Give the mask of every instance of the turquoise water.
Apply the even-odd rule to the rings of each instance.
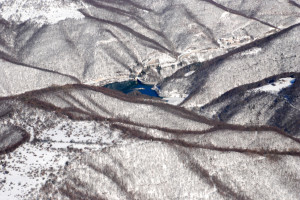
[[[104,87],[116,90],[121,91],[126,94],[127,94],[136,90],[145,95],[156,97],[159,97],[156,91],[152,89],[154,85],[149,85],[141,83],[143,82],[137,81],[125,81],[123,82],[117,82],[105,85]]]

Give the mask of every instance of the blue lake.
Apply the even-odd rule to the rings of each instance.
[[[144,84],[141,82],[137,80],[138,81],[128,81],[111,83],[104,86],[104,87],[116,90],[121,91],[126,94],[130,93],[131,92],[138,91],[143,94],[146,95],[154,97],[159,97],[156,91],[151,89],[155,86],[154,85],[150,85]]]

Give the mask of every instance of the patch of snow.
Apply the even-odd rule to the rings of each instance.
[[[185,108],[190,110],[197,109],[198,109],[198,110],[202,108],[205,104],[198,104],[195,102],[188,105],[185,105]]]
[[[267,85],[262,86],[258,88],[256,88],[250,91],[258,92],[261,91],[268,92],[273,94],[277,94],[283,89],[289,87],[294,83],[296,79],[294,78],[289,77],[285,78],[282,78],[275,82],[271,83]]]
[[[191,71],[189,72],[188,72],[183,76],[187,77],[193,74],[195,71]]]
[[[65,148],[70,145],[73,145],[73,148],[96,148],[100,149],[105,147],[103,146],[111,145],[115,143],[120,140],[120,132],[116,131],[112,131],[108,126],[91,121],[63,121],[52,128],[46,129],[37,137],[40,140],[45,141],[50,141],[51,143],[59,148]]]
[[[198,25],[195,23],[190,23],[192,24],[188,24],[188,28],[191,29],[193,29],[197,27]]]
[[[39,24],[54,24],[58,22],[69,18],[74,19],[81,19],[85,16],[77,10],[83,7],[82,6],[73,2],[65,3],[65,1],[59,0],[45,0],[41,1],[31,0],[0,0],[0,5],[1,5],[0,9],[2,18],[9,21],[14,21],[20,23],[30,20]]]
[[[179,92],[181,91],[176,90],[173,90],[169,91],[164,91],[164,93],[160,93],[160,92],[158,93],[161,98],[162,96],[163,100],[164,100],[169,104],[175,105],[179,105],[180,103],[184,101],[184,99],[189,95],[187,94],[183,94]]]
[[[91,121],[74,121],[66,119],[61,121],[60,121],[50,128],[44,128],[36,137],[35,141],[26,143],[22,145],[14,151],[3,156],[0,162],[0,199],[9,199],[9,200],[30,198],[37,199],[30,195],[37,195],[46,182],[48,180],[53,176],[61,177],[62,169],[68,160],[69,163],[77,156],[76,151],[72,151],[72,149],[79,149],[80,152],[98,150],[117,144],[125,143],[120,136],[122,133],[117,130],[112,130],[108,124]]]
[[[160,90],[159,87],[157,87],[156,83],[151,89],[155,91],[159,91]]]
[[[226,12],[222,13],[222,15],[220,17],[220,19],[226,19],[229,15],[231,13],[227,12]]]
[[[37,192],[47,180],[50,173],[57,174],[58,170],[65,164],[68,159],[68,157],[60,152],[49,148],[44,145],[34,145],[30,143],[26,143],[17,149],[13,152],[5,155],[1,162],[5,164],[2,164],[0,172],[0,181],[1,179],[0,187],[1,199],[7,199],[11,200],[18,199],[24,199],[23,197],[33,191]]]
[[[51,149],[66,149],[71,148],[76,149],[80,149],[85,150],[83,149],[93,150],[97,150],[102,149],[108,146],[103,145],[95,144],[74,143],[62,142],[61,142],[51,142]]]
[[[168,64],[172,64],[176,63],[177,60],[175,60],[177,59],[167,54],[160,54],[158,58],[159,62],[161,65]]]
[[[107,40],[101,40],[96,42],[96,46],[101,46],[102,44],[106,44],[114,42],[118,42],[118,40],[114,38],[111,38]]]
[[[176,97],[170,97],[168,98],[163,98],[163,100],[164,100],[169,104],[174,105],[178,105],[186,98]]]
[[[239,46],[243,44],[244,44],[248,43],[254,40],[249,36],[231,36],[233,37],[225,38],[219,38],[217,41],[221,48],[230,48]]]
[[[259,53],[262,49],[263,48],[259,48],[255,47],[257,48],[253,48],[244,52],[241,53],[242,56],[247,55],[254,55]]]
[[[156,66],[158,65],[162,67],[170,67],[172,65],[177,65],[179,63],[176,58],[173,57],[167,54],[162,54],[156,53],[152,55],[147,59],[143,61],[142,62],[144,66]]]

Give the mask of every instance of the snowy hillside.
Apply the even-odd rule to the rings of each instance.
[[[146,200],[150,199],[209,200],[257,200],[300,200],[300,56],[300,0],[272,0],[264,1],[242,0],[69,0],[0,0],[0,200],[70,200],[129,199]]]

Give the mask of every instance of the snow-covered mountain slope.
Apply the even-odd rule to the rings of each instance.
[[[29,106],[18,101],[2,101],[0,105],[12,108],[8,114],[0,118],[1,130],[1,149],[5,143],[6,145],[8,140],[16,142],[19,141],[17,137],[20,131],[28,133],[23,144],[18,142],[18,146],[8,147],[5,155],[1,150],[0,190],[1,198],[6,200],[19,199],[33,199],[38,195],[45,184],[55,184],[55,182],[60,180],[63,175],[63,170],[66,165],[77,158],[81,155],[93,151],[98,151],[104,148],[112,145],[124,143],[122,140],[122,133],[118,130],[111,128],[108,123],[104,123],[93,121],[73,121],[64,116]],[[13,125],[23,128],[7,128]],[[3,140],[3,134],[11,134]]]
[[[300,133],[300,126],[299,121],[300,115],[299,80],[299,73],[294,75],[292,74],[282,74],[279,76],[272,77],[256,83],[241,86],[233,89],[225,93],[220,97],[201,107],[194,107],[193,111],[210,118],[213,118],[228,123],[248,125],[267,125],[279,127],[283,130],[298,137]]]
[[[223,54],[230,50],[278,31],[299,22],[299,8],[285,1],[272,0],[273,4],[278,5],[273,10],[269,10],[269,3],[260,2],[252,6],[239,2],[235,4],[243,6],[247,5],[253,13],[246,12],[237,12],[231,8],[213,1],[176,1],[109,1],[91,0],[73,1],[69,0],[41,1],[30,0],[22,1],[1,0],[0,26],[1,74],[3,74],[0,95],[4,96],[23,92],[55,85],[62,85],[68,83],[87,83],[102,84],[119,80],[124,80],[139,76],[141,80],[151,83],[156,83],[171,75],[177,70],[191,63],[204,61]],[[283,8],[289,12],[279,13],[279,8]],[[264,15],[264,19],[258,18]]]
[[[41,1],[31,0],[13,0],[15,1],[7,0],[0,0],[1,9],[0,7],[2,18],[8,21],[12,21],[20,24],[29,21],[42,25],[45,24],[54,24],[66,19],[80,19],[85,18],[78,10],[84,6],[78,2],[70,0],[65,1],[63,0],[45,0]]]
[[[272,155],[264,156],[257,154],[240,153],[232,151],[227,152],[210,150],[199,148],[189,148],[174,144],[167,144],[159,142],[148,142],[146,143],[133,143],[129,145],[110,148],[104,152],[98,153],[94,153],[77,160],[67,167],[65,178],[59,183],[59,187],[55,189],[46,190],[40,197],[45,199],[50,197],[57,199],[76,199],[84,196],[90,199],[199,199],[278,199],[295,199],[299,198],[299,184],[298,180],[300,175],[298,169],[299,157],[280,155]]]
[[[297,25],[281,31],[263,39],[236,49],[215,59],[209,61],[188,66],[179,70],[170,77],[166,79],[160,84],[161,86],[160,94],[163,96],[171,96],[175,93],[179,93],[187,97],[182,104],[185,107],[202,106],[217,98],[226,92],[241,85],[253,83],[274,75],[291,72],[299,73],[300,71],[299,65],[300,61],[297,51],[299,53],[299,34],[300,26]],[[196,72],[186,78],[185,74],[191,70],[196,70]],[[256,53],[249,53],[254,51],[259,47],[261,50]]]
[[[2,99],[1,104],[11,108],[9,112],[0,119],[1,126],[9,124],[17,125],[30,134],[30,141],[24,144],[11,153],[2,155],[1,190],[2,196],[8,199],[77,199],[83,197],[89,199],[100,199],[104,198],[113,199],[145,199],[149,198],[164,199],[170,199],[175,198],[184,199],[189,196],[196,199],[204,195],[209,199],[241,198],[245,196],[253,198],[259,198],[271,190],[266,199],[278,198],[287,199],[296,197],[299,193],[297,177],[299,172],[296,167],[300,153],[300,141],[278,129],[264,126],[248,126],[230,125],[207,119],[198,115],[193,112],[155,100],[132,97],[106,88],[77,85],[72,86],[56,87],[32,92],[19,96]],[[266,178],[277,187],[268,187],[257,193],[259,187],[265,183]],[[258,163],[250,167],[235,168],[244,162]],[[250,184],[244,184],[243,179],[239,179],[241,172]],[[253,173],[257,174],[256,178],[250,177]],[[290,172],[295,179],[290,180]],[[266,177],[261,175],[274,174]],[[232,162],[227,163],[229,157]],[[278,179],[286,181],[281,183]],[[183,190],[177,193],[173,191]]]
[[[298,200],[300,192],[299,178],[300,150],[299,52],[300,0],[272,0],[264,1],[242,0],[75,0],[0,0],[0,199],[8,200],[57,199],[68,200],[85,199],[181,199],[227,199]],[[137,79],[144,83],[152,84],[161,98],[150,98],[134,93],[129,95],[100,86],[110,83]]]

